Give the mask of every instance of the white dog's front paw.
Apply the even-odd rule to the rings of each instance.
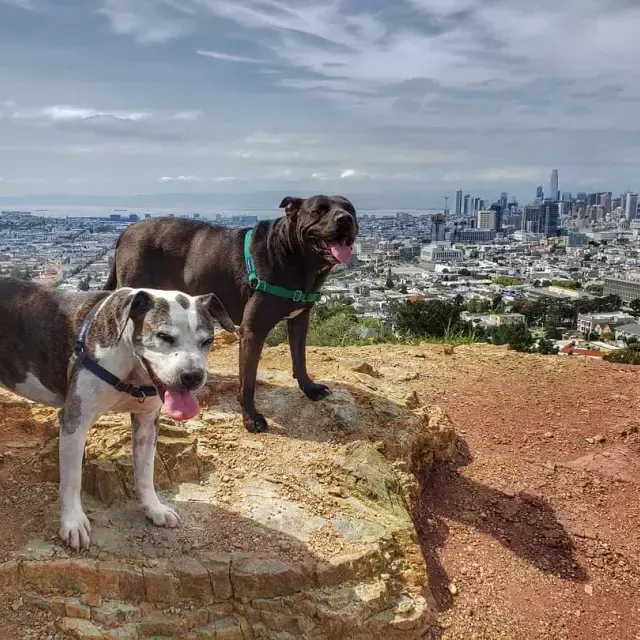
[[[155,505],[151,506],[144,506],[145,513],[148,519],[152,521],[154,525],[167,528],[174,528],[180,525],[180,518],[176,512],[173,509],[159,502]]]
[[[75,551],[85,550],[89,549],[90,544],[91,526],[84,512],[80,509],[79,513],[62,516],[61,521],[61,526],[59,532],[60,537],[64,542],[68,546]]]

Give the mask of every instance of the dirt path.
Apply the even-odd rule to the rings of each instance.
[[[309,368],[317,378],[331,378],[344,358],[364,360],[380,372],[383,380],[399,379],[414,389],[422,400],[445,407],[461,435],[460,461],[440,467],[423,481],[422,509],[418,524],[440,626],[437,636],[443,640],[502,639],[640,640],[640,412],[640,369],[572,358],[525,356],[501,349],[475,346],[457,348],[453,356],[446,356],[441,348],[376,347],[344,350],[309,349]],[[6,416],[0,424],[0,437],[5,455],[0,461],[0,550],[23,543],[37,527],[46,503],[57,498],[48,485],[38,485],[36,455],[41,438],[40,421],[50,418],[50,413]],[[24,638],[34,612],[13,602],[0,607],[0,638]],[[290,371],[290,361],[286,348],[266,349],[261,367]],[[216,352],[213,366],[233,367],[237,356],[234,346]],[[47,620],[44,616],[34,624],[34,638],[46,628]]]

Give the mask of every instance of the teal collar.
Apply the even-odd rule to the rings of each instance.
[[[248,278],[250,286],[253,290],[258,291],[302,303],[314,303],[320,300],[322,296],[321,292],[305,293],[300,290],[293,290],[275,285],[270,284],[260,279],[257,275],[254,262],[251,256],[251,241],[253,233],[253,229],[249,229],[246,233],[244,243],[244,255]]]

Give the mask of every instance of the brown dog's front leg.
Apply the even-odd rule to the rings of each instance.
[[[239,363],[240,381],[239,401],[242,409],[243,422],[247,430],[252,433],[259,433],[268,431],[268,424],[263,415],[256,410],[254,398],[258,365],[266,336],[257,333],[250,327],[242,326],[239,331],[240,335]]]
[[[293,367],[293,377],[297,380],[300,387],[307,397],[313,401],[318,401],[325,398],[330,393],[328,388],[324,385],[314,383],[308,374],[306,366],[306,341],[308,332],[310,317],[310,311],[307,311],[287,321],[289,342]]]

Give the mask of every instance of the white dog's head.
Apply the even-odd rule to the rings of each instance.
[[[194,394],[202,388],[206,381],[206,368],[208,356],[213,343],[214,321],[218,322],[226,331],[235,332],[236,328],[220,301],[214,294],[193,297],[180,292],[146,289],[119,289],[111,295],[104,308],[107,316],[113,321],[108,324],[116,331],[116,344],[120,339],[132,320],[131,340],[134,352],[148,373],[168,414],[177,419],[189,419],[198,412],[199,406]]]

